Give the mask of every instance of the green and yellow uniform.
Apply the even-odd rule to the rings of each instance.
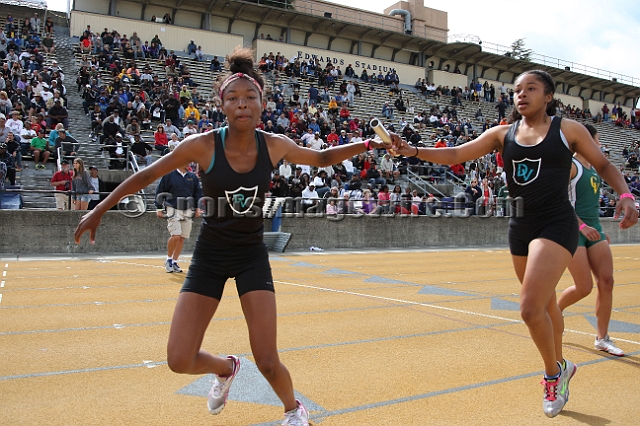
[[[590,241],[580,232],[578,245],[588,248],[606,239],[606,235],[603,232],[599,218],[599,204],[601,179],[593,167],[587,168],[582,165],[577,159],[573,158],[573,163],[577,169],[577,173],[575,177],[571,179],[569,191],[569,197],[574,207],[577,216],[585,223],[599,232],[601,236],[600,240],[596,241]]]

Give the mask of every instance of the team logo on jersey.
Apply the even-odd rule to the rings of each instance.
[[[245,214],[249,212],[257,198],[258,190],[258,185],[251,188],[246,188],[241,186],[234,191],[225,191],[226,199],[232,210],[234,212],[238,214]]]
[[[522,186],[527,185],[537,179],[541,166],[541,159],[536,159],[534,160],[526,158],[518,161],[512,159],[513,167],[513,179],[517,184]]]

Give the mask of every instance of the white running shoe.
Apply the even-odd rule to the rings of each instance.
[[[282,426],[309,426],[309,415],[308,411],[299,400],[296,400],[298,407],[294,410],[284,413],[285,419],[282,424]]]
[[[173,271],[173,272],[180,273],[184,271],[180,268],[180,267],[177,262],[173,261],[172,265]]]
[[[166,272],[170,273],[174,273],[173,262],[171,259],[166,259],[164,266],[165,266]]]
[[[595,348],[601,351],[607,352],[610,354],[621,357],[625,355],[623,350],[619,349],[610,339],[608,334],[602,339],[600,339],[596,336],[594,343]]]
[[[240,359],[231,355],[227,357],[227,358],[233,361],[233,371],[230,376],[224,377],[215,376],[213,385],[208,395],[208,409],[211,414],[216,414],[220,413],[226,404],[227,399],[230,388],[231,385],[240,368]]]

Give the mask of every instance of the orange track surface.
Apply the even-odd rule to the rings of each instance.
[[[292,375],[298,396],[307,402],[315,425],[637,425],[640,412],[640,288],[638,274],[640,246],[615,246],[614,251],[615,284],[611,336],[629,356],[620,359],[593,349],[595,293],[566,311],[565,356],[580,366],[571,384],[571,398],[562,414],[551,421],[542,414],[542,363],[517,310],[519,286],[505,250],[463,250],[350,253],[346,252],[275,255],[271,258],[278,299],[280,356]],[[0,423],[4,425],[235,425],[280,424],[282,409],[253,364],[246,330],[233,280],[228,281],[222,303],[204,339],[204,348],[214,353],[241,355],[243,364],[224,412],[212,417],[206,410],[207,377],[178,375],[167,369],[165,348],[172,312],[184,275],[165,273],[160,256],[152,257],[98,257],[78,259],[17,259],[5,257],[1,262],[0,313]],[[558,287],[559,292],[572,282],[567,272]]]

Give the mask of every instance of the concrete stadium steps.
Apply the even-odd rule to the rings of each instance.
[[[29,168],[23,168],[22,171],[17,173],[17,178],[16,183],[20,185],[23,190],[48,191],[55,189],[50,184],[51,179],[56,170],[55,163],[50,161],[46,166],[47,170],[36,170],[35,165],[31,162],[23,162],[23,166],[28,163]],[[22,194],[24,208],[46,208],[55,209],[56,207],[54,195],[51,193],[33,193],[27,192]]]

